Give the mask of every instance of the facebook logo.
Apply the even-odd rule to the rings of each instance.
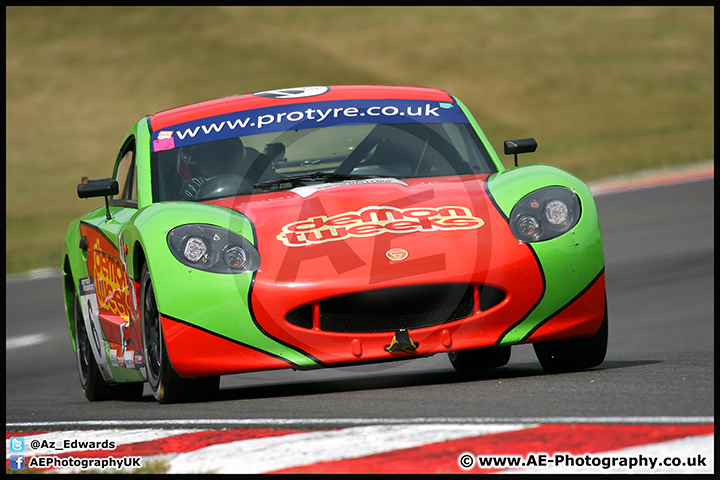
[[[9,465],[11,470],[24,470],[25,466],[25,459],[24,455],[10,455],[9,461]]]
[[[10,452],[11,451],[16,452],[20,452],[24,451],[24,438],[20,437],[11,437],[9,443]]]

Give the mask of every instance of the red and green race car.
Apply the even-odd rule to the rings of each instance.
[[[146,380],[158,402],[169,403],[217,393],[220,375],[289,368],[298,370],[407,359],[447,352],[454,368],[462,372],[506,365],[512,345],[532,343],[542,367],[551,374],[593,367],[604,361],[608,335],[602,238],[596,207],[587,185],[559,168],[543,165],[517,166],[517,154],[535,151],[537,144],[532,138],[505,141],[505,154],[515,154],[515,169],[505,167],[463,102],[443,90],[416,87],[349,85],[291,88],[233,96],[170,109],[140,119],[126,134],[109,179],[83,180],[76,190],[81,198],[105,197],[105,205],[70,223],[63,249],[62,266],[67,320],[84,393],[89,400],[141,397]]]

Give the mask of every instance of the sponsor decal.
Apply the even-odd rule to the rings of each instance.
[[[130,291],[127,287],[128,285],[128,279],[123,265],[120,260],[107,255],[100,254],[103,250],[99,237],[93,245],[94,259],[92,263],[93,272],[96,280],[97,299],[101,308],[119,316],[126,321],[130,321],[130,312],[129,305],[131,304]]]
[[[419,207],[402,209],[388,206],[368,206],[356,211],[350,211],[331,216],[320,215],[284,225],[276,238],[289,247],[303,246],[341,240],[351,237],[369,237],[389,233],[406,234],[416,232],[423,232],[476,229],[481,227],[484,223],[482,219],[474,216],[468,208],[459,206]]]
[[[134,361],[135,352],[129,350],[124,352],[124,359],[126,367],[129,368],[135,368]]]
[[[79,300],[91,349],[105,379],[113,379],[112,375],[107,367],[107,360],[105,356],[104,343],[99,316],[99,308],[96,287],[95,278],[91,276],[79,280]]]
[[[268,98],[283,99],[291,99],[308,97],[321,95],[329,91],[331,88],[324,86],[313,86],[309,87],[287,88],[286,89],[272,90],[254,93],[254,95]]]
[[[109,380],[113,378],[111,371],[108,365],[104,364],[105,365],[100,365],[100,369],[103,377],[104,379]]]
[[[153,141],[153,151],[161,151],[170,149],[175,148],[175,140],[173,136],[174,131],[161,131],[157,133],[157,139]]]
[[[426,123],[468,123],[469,121],[458,106],[444,102],[376,99],[378,100],[347,100],[284,105],[230,113],[196,120],[176,125],[170,129],[152,133],[152,145],[155,152],[178,147],[226,139],[241,136],[290,130],[356,124],[384,124],[417,122]]]
[[[112,365],[116,367],[120,366],[119,365],[117,351],[113,349],[111,349],[109,353],[110,360]]]
[[[157,152],[160,151],[167,150],[175,148],[175,143],[174,138],[168,138],[170,139],[156,140],[153,141],[153,151]]]
[[[407,258],[409,254],[407,251],[401,248],[392,248],[385,253],[386,257],[392,261],[401,261]]]
[[[407,186],[407,183],[401,180],[393,178],[370,178],[372,179],[354,180],[350,180],[346,181],[297,187],[290,190],[304,198],[305,198],[318,191],[330,188],[352,185],[386,183],[392,183],[404,186]]]
[[[82,280],[80,291],[92,292],[82,304],[86,318],[94,319],[88,327],[88,334],[98,365],[112,365],[118,367],[138,368],[133,356],[129,361],[125,361],[125,352],[129,350],[136,352],[140,350],[139,318],[136,310],[137,302],[134,281],[126,275],[125,256],[122,247],[119,252],[100,235],[88,242],[93,247],[88,249],[88,269],[92,276]],[[118,320],[114,319],[101,323],[101,319],[106,320],[113,314],[124,321],[117,325],[120,336],[120,345],[113,344],[106,354],[103,333],[109,341],[116,342],[116,332],[102,331],[103,325],[107,328]],[[122,234],[119,239],[123,245]],[[93,233],[88,236],[92,238]]]
[[[143,358],[140,352],[135,352],[134,358],[134,362],[135,368],[139,369],[145,367],[144,363]]]

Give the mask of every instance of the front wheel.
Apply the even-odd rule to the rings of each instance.
[[[597,366],[603,362],[606,354],[608,338],[608,322],[607,301],[606,299],[604,317],[598,332],[592,337],[541,342],[533,344],[536,355],[543,369],[548,373],[562,373],[576,371]]]
[[[219,376],[209,377],[198,380],[185,379],[179,376],[172,366],[168,356],[151,278],[146,264],[143,269],[141,283],[141,314],[143,338],[143,351],[145,360],[148,382],[152,390],[154,398],[161,404],[173,403],[203,398],[210,398],[216,394],[219,388]]]
[[[454,351],[449,352],[448,356],[454,368],[459,372],[472,372],[506,365],[509,361],[511,353],[511,346],[495,347],[482,348],[470,350]]]

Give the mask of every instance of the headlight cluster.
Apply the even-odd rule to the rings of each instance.
[[[580,214],[580,204],[577,196],[573,191],[563,187],[547,187],[526,195],[516,204],[511,213],[510,220],[510,228],[515,237],[524,242],[536,242],[554,238],[568,231],[577,224]]]
[[[254,246],[242,236],[226,229],[215,226],[202,224],[189,224],[176,227],[169,232],[167,238],[168,244],[172,253],[178,261],[189,267],[209,272],[230,274],[251,272],[257,270],[260,264],[260,257]]]

